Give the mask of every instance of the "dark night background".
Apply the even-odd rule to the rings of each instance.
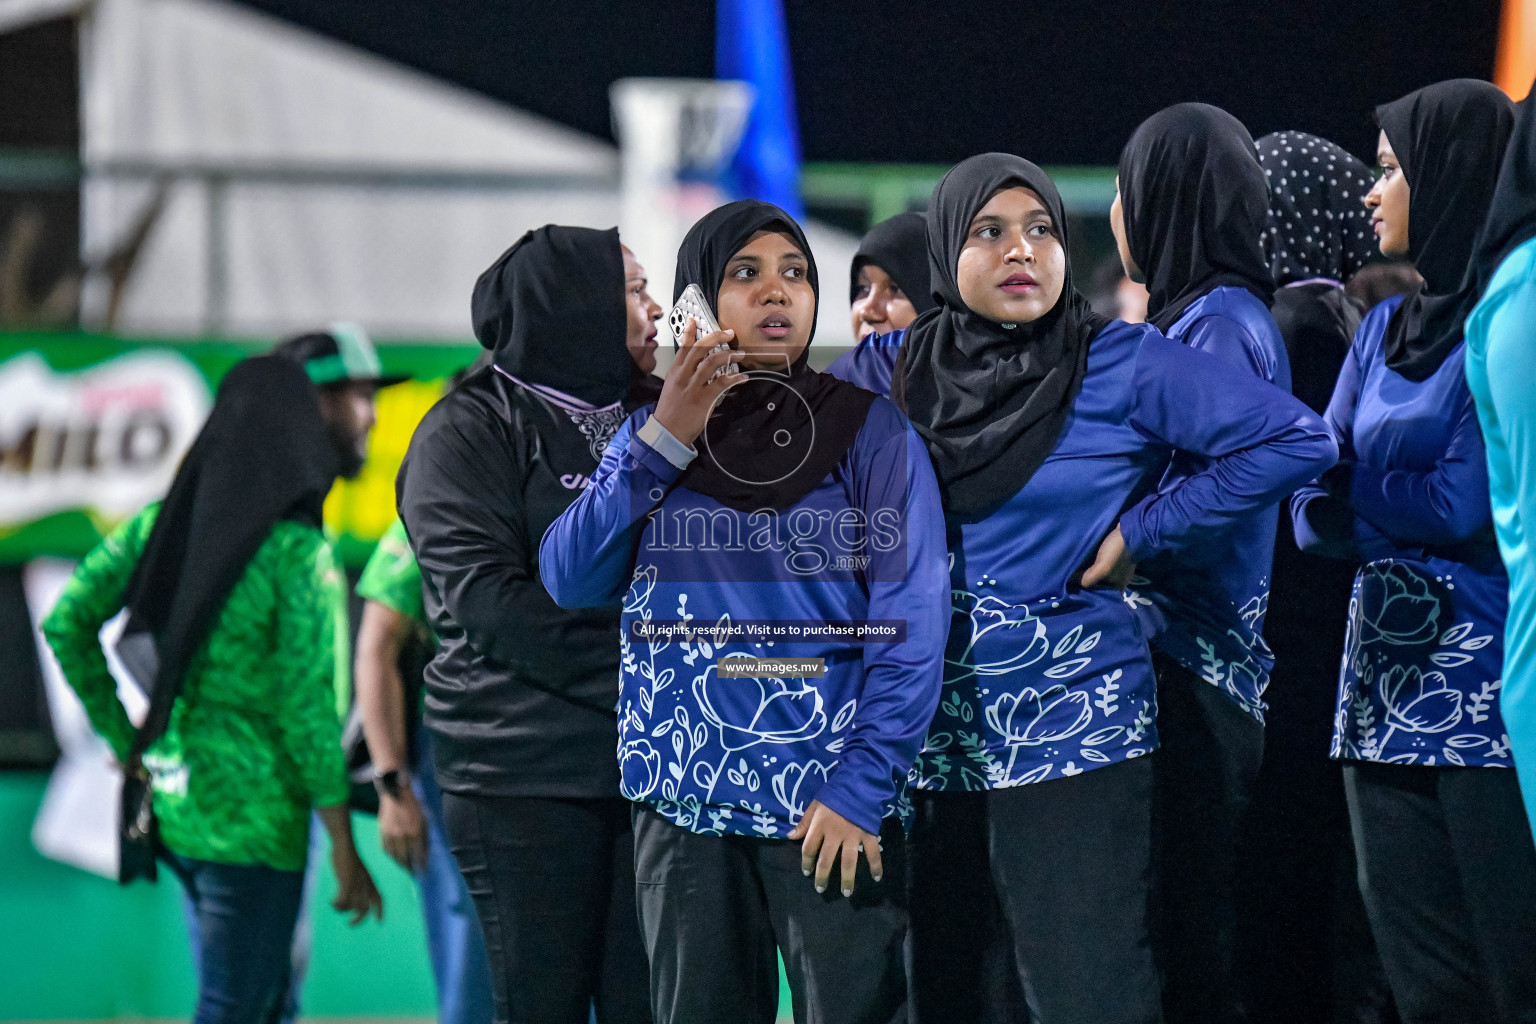
[[[1311,130],[1367,157],[1375,152],[1371,108],[1430,82],[1452,77],[1491,76],[1499,16],[1499,0],[1291,0],[1117,3],[1047,0],[1029,5],[944,3],[937,0],[785,0],[806,160],[948,163],[991,148],[1015,151],[1042,163],[1111,165],[1139,120],[1168,104],[1193,99],[1224,106],[1245,122],[1255,136],[1277,129]],[[501,0],[241,0],[253,6],[599,136],[611,137],[606,89],[610,81],[631,75],[708,77],[713,71],[713,0],[675,0],[663,5],[570,0],[554,5]]]

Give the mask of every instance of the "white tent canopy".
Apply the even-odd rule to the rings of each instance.
[[[71,12],[80,19],[82,159],[89,175],[82,192],[82,250],[91,256],[111,250],[145,208],[160,181],[168,182],[167,202],[143,250],[118,313],[117,330],[129,333],[216,333],[262,337],[339,319],[360,321],[381,337],[465,339],[470,291],[477,274],[527,229],[550,221],[607,228],[621,222],[618,149],[591,137],[225,0],[0,0],[0,31]],[[819,342],[849,341],[839,273],[853,254],[852,237],[814,226],[811,234],[830,290]],[[84,318],[99,322],[107,300],[103,281],[87,287]],[[642,242],[638,255],[661,270],[672,264],[672,253],[646,254]],[[670,298],[670,281],[656,281],[661,302]]]

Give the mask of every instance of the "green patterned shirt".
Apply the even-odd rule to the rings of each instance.
[[[191,665],[165,734],[148,749],[143,762],[153,775],[154,805],[166,846],[180,855],[222,863],[265,865],[282,870],[304,869],[312,807],[344,803],[348,796],[338,707],[347,697],[346,581],[329,543],[316,528],[285,520],[275,525],[233,590]],[[79,696],[94,726],[122,759],[131,746],[134,730],[121,704],[98,637],[101,627],[121,609],[128,584],[160,508],[157,503],[117,529],[81,561],[42,628],[68,682]]]

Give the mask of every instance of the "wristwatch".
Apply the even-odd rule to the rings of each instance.
[[[374,777],[375,787],[383,794],[393,798],[399,798],[404,786],[404,773],[399,769],[391,769],[387,771],[376,771]]]

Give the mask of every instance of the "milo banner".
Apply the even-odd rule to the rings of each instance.
[[[80,558],[110,529],[165,493],[180,461],[208,413],[220,378],[240,359],[270,347],[271,343],[132,340],[81,334],[0,334],[0,563],[18,563],[45,556]],[[414,428],[442,392],[448,377],[471,361],[478,349],[449,344],[378,344],[386,374],[411,374],[412,380],[380,391],[368,462],[358,479],[338,483],[326,501],[326,520],[349,564],[361,564],[394,516],[394,479]]]

